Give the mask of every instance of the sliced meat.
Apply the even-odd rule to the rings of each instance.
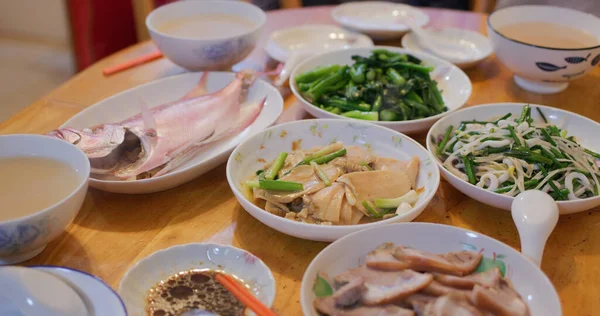
[[[331,165],[332,164],[341,169],[344,173],[359,172],[366,171],[370,171],[369,167],[365,166],[369,163],[365,162],[356,162],[355,160],[345,157],[340,157],[331,161]]]
[[[377,248],[366,256],[365,260],[365,264],[370,268],[371,268],[389,271],[396,271],[405,269],[409,268],[409,264],[403,261],[400,261],[393,256],[393,255],[396,250],[396,246],[392,243],[384,243]]]
[[[312,202],[308,205],[309,215],[315,218],[324,221],[328,221],[335,224],[339,223],[345,194],[344,185],[340,183],[333,183],[331,186],[323,188],[310,196]]]
[[[406,302],[410,305],[417,316],[423,316],[427,305],[430,303],[434,302],[437,298],[438,297],[418,293],[412,295],[405,299],[405,303]]]
[[[361,306],[353,308],[343,308],[336,306],[333,298],[330,295],[329,297],[319,298],[314,301],[315,308],[322,314],[334,316],[413,316],[414,312],[395,305],[371,306]]]
[[[376,198],[396,198],[405,194],[411,189],[410,180],[405,172],[400,171],[382,170],[369,171],[349,173],[341,176],[337,179],[338,182],[345,183],[351,190],[357,200],[356,207],[361,211],[367,215],[366,211],[361,203],[363,201],[371,201]]]
[[[433,276],[429,274],[422,274],[411,270],[407,270],[390,272],[371,269],[365,266],[349,270],[339,275],[335,279],[335,283],[345,283],[361,277],[364,279],[364,285],[366,289],[361,300],[364,305],[373,305],[397,302],[410,295],[419,291],[428,285],[432,281]]]
[[[267,201],[265,205],[265,210],[273,214],[280,216],[285,216],[288,211],[289,213],[289,209],[285,205],[280,203]]]
[[[530,314],[527,304],[522,299],[518,293],[508,284],[506,280],[501,279],[495,288],[489,288],[478,285],[474,286],[471,296],[471,302],[477,307],[491,312],[497,315],[508,316],[525,316]]]
[[[501,272],[498,267],[494,267],[494,268],[484,272],[468,275],[464,277],[460,277],[451,275],[439,274],[434,274],[434,279],[441,284],[452,287],[462,289],[466,289],[471,290],[477,283],[485,287],[495,287],[499,281],[502,277]]]
[[[409,178],[412,188],[416,188],[416,181],[418,174],[420,166],[420,162],[419,157],[413,156],[410,161],[401,161],[393,158],[377,157],[373,165],[373,169],[378,170],[386,170],[405,171]]]
[[[434,296],[443,296],[448,294],[455,293],[459,295],[463,295],[465,297],[470,297],[471,292],[467,290],[450,287],[442,284],[438,282],[434,279],[427,287],[422,290],[422,293],[428,294]]]
[[[267,201],[282,203],[286,204],[291,202],[297,198],[307,194],[313,193],[325,187],[323,183],[315,173],[313,167],[309,165],[303,165],[295,168],[287,175],[281,177],[280,180],[285,181],[297,182],[303,184],[304,190],[296,192],[271,191],[260,189],[254,189],[254,197],[263,199]],[[321,168],[332,183],[341,175],[341,170],[335,166],[329,165],[322,165]]]
[[[364,215],[364,214],[354,207],[348,202],[347,198],[345,198],[342,203],[342,206],[340,214],[340,220],[339,224],[346,225],[353,225],[357,224]]]
[[[480,316],[485,315],[469,303],[466,298],[460,295],[450,294],[438,298],[433,302],[429,303],[425,308],[424,315],[427,316]]]
[[[483,256],[476,252],[455,252],[439,255],[401,246],[398,246],[393,254],[395,258],[408,264],[410,268],[418,271],[431,272],[437,272],[461,276],[470,274],[477,268]]]
[[[364,281],[363,277],[359,277],[345,284],[335,291],[332,296],[334,302],[337,307],[346,307],[351,306],[355,304],[360,301],[365,290]]]

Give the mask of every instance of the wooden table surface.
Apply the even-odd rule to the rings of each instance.
[[[271,268],[277,283],[277,295],[274,307],[281,315],[300,315],[301,311],[299,303],[301,278],[308,264],[327,244],[299,239],[282,234],[264,225],[244,211],[232,194],[225,178],[225,164],[198,179],[168,191],[145,195],[121,195],[90,189],[82,208],[72,225],[37,257],[29,261],[25,265],[41,264],[62,265],[86,271],[102,278],[115,288],[125,271],[134,263],[157,250],[174,245],[193,242],[212,242],[230,244],[248,250],[259,257]],[[126,49],[97,63],[74,77],[59,88],[1,124],[0,134],[23,133],[45,133],[55,128],[84,108],[116,93],[144,83],[185,72],[165,58],[107,78],[101,74],[101,69],[154,50],[154,44],[145,42]],[[547,244],[542,267],[559,292],[565,315],[594,315],[600,308],[600,213],[596,210],[561,217]],[[566,91],[555,95],[536,95],[520,89],[513,82],[511,73],[492,56],[467,73],[473,83],[473,93],[467,105],[511,101],[544,104],[576,112],[598,121],[600,117],[600,69],[596,69],[586,77],[573,82]],[[486,234],[519,249],[519,240],[510,213],[484,205],[461,194],[443,181],[439,190],[429,206],[416,220],[454,225]],[[257,48],[243,65],[263,69],[268,59],[261,48],[270,32],[286,27],[310,23],[333,23],[330,17],[331,6],[269,12],[263,37]],[[485,15],[456,11],[426,9],[431,18],[430,25],[463,27],[485,33]],[[290,117],[296,112],[295,97],[287,96],[285,117]],[[423,135],[415,135],[417,139],[423,140]]]

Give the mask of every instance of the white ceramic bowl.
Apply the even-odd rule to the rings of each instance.
[[[562,315],[560,300],[551,282],[541,270],[527,258],[509,246],[482,234],[451,226],[428,223],[400,223],[377,228],[365,230],[347,236],[331,244],[318,254],[309,265],[303,277],[301,287],[301,305],[305,316],[318,316],[313,306],[315,295],[312,289],[318,273],[324,273],[331,277],[335,276],[351,268],[357,267],[364,262],[364,257],[382,243],[391,242],[430,252],[441,253],[460,251],[479,251],[483,253],[485,263],[491,267],[498,266],[512,282],[515,288],[529,306],[532,315],[557,316]]]
[[[451,44],[460,47],[462,53],[460,58],[446,59],[462,69],[467,69],[474,66],[489,56],[492,52],[491,44],[487,37],[477,32],[461,28],[445,27],[443,28],[429,28],[425,29],[432,38],[434,40],[443,47],[445,43]],[[402,37],[402,46],[407,49],[418,52],[424,52],[435,55],[435,53],[422,45],[419,39],[413,31]]]
[[[466,103],[470,96],[472,91],[471,81],[463,71],[454,65],[444,60],[422,52],[417,52],[397,47],[377,46],[370,48],[356,48],[334,51],[321,54],[307,59],[297,66],[292,73],[290,79],[290,87],[304,109],[312,115],[318,118],[335,118],[356,121],[360,120],[347,118],[343,116],[331,113],[313,105],[301,96],[295,81],[296,76],[305,72],[313,70],[319,66],[325,66],[335,64],[347,65],[354,64],[350,56],[357,55],[368,57],[373,49],[386,49],[393,52],[399,53],[410,54],[422,60],[427,64],[435,67],[431,75],[433,79],[438,82],[438,87],[442,92],[442,96],[447,107],[448,111],[442,113],[437,115],[421,119],[406,121],[395,121],[391,122],[379,121],[373,123],[390,128],[403,133],[413,133],[425,131],[436,121],[447,114],[460,108]]]
[[[363,33],[377,40],[388,40],[400,37],[411,29],[408,26],[401,23],[401,20],[411,17],[415,19],[414,23],[419,26],[423,26],[429,22],[429,16],[417,8],[408,5],[389,2],[377,1],[369,1],[365,2],[350,2],[337,6],[332,12],[332,18],[338,23],[346,28]]]
[[[118,295],[111,287],[98,277],[75,269],[65,267],[53,266],[32,266],[30,268],[51,274],[60,279],[74,289],[83,300],[90,314],[98,316],[102,315],[121,316],[127,316],[127,311],[125,305]]]
[[[365,35],[349,31],[333,25],[310,24],[274,31],[269,37],[265,46],[265,50],[270,57],[280,62],[285,63],[292,52],[312,53],[316,53],[333,50],[360,47],[369,47],[373,46],[372,40]]]
[[[35,156],[54,159],[67,164],[76,172],[78,184],[75,190],[55,204],[30,215],[7,221],[0,221],[0,265],[18,263],[29,259],[41,253],[48,243],[60,235],[76,216],[84,200],[87,191],[90,168],[90,163],[86,156],[76,147],[67,142],[51,137],[39,135],[6,135],[0,137],[0,158],[8,157]]]
[[[378,227],[394,222],[404,222],[413,220],[422,212],[434,196],[440,181],[439,171],[432,161],[433,157],[418,143],[405,135],[383,127],[359,121],[350,121],[327,119],[318,120],[302,120],[278,125],[268,129],[248,139],[236,148],[228,161],[226,170],[228,182],[235,196],[244,209],[261,222],[270,227],[286,234],[305,239],[320,241],[332,241],[352,232],[371,227]],[[418,156],[421,162],[417,182],[417,188],[424,188],[417,202],[410,211],[402,215],[372,223],[354,225],[336,226],[310,224],[293,221],[270,213],[258,207],[244,195],[242,186],[244,181],[248,180],[256,170],[264,168],[264,161],[273,161],[281,151],[290,151],[301,144],[302,149],[309,149],[316,146],[323,146],[335,141],[340,141],[349,146],[354,145],[362,146],[373,151],[376,155],[404,160],[408,160],[414,156]]]
[[[583,47],[579,49],[562,49],[537,46],[507,38],[498,32],[503,26],[526,22],[544,22],[563,25],[582,30],[598,38],[598,42],[600,43],[600,18],[593,15],[565,8],[550,6],[528,5],[524,6],[512,6],[495,11],[488,17],[487,26],[487,32],[495,53],[502,63],[508,67],[515,75],[515,81],[522,89],[541,94],[556,93],[566,89],[570,80],[582,77],[600,63],[600,44],[592,47]]]
[[[90,179],[90,186],[110,192],[135,194],[150,193],[169,189],[192,180],[214,168],[225,161],[233,149],[244,139],[270,126],[276,121],[283,109],[283,100],[280,93],[271,85],[262,80],[257,79],[249,90],[246,104],[254,104],[266,96],[267,100],[261,113],[254,123],[241,133],[214,143],[208,146],[188,162],[166,174],[155,178],[131,181],[117,181]],[[150,108],[169,102],[180,99],[198,83],[201,73],[187,73],[155,81],[133,88],[110,97],[87,108],[74,116],[61,126],[79,129],[87,128],[98,124],[121,121],[140,112],[139,97],[143,96]],[[207,92],[216,92],[234,79],[235,74],[227,72],[211,72],[207,78]]]
[[[242,1],[204,0],[206,1],[178,1],[159,7],[149,14],[146,19],[146,24],[152,39],[163,54],[176,64],[189,70],[227,70],[250,54],[254,48],[261,34],[266,18],[265,13],[258,7]],[[166,33],[160,31],[160,25],[165,22],[192,16],[207,15],[211,14],[226,15],[232,15],[252,22],[255,26],[247,30],[239,36],[219,37],[204,39],[177,36]]]
[[[172,247],[158,251],[143,259],[131,267],[122,278],[118,290],[125,304],[130,315],[146,315],[145,310],[149,290],[159,282],[177,273],[193,269],[209,269],[234,275],[243,281],[248,289],[263,303],[269,307],[274,303],[276,289],[275,281],[269,268],[258,258],[244,250],[230,246],[200,243],[192,243]]]
[[[549,122],[567,130],[569,135],[573,135],[581,145],[597,152],[600,150],[600,124],[580,115],[559,109],[545,106],[531,104],[532,110],[532,118],[537,122],[542,122],[541,116],[533,107],[539,107]],[[429,152],[435,156],[435,146],[432,141],[436,136],[444,134],[446,129],[449,125],[458,126],[461,121],[476,120],[487,120],[491,118],[503,116],[507,113],[520,114],[525,103],[497,103],[469,107],[451,114],[437,122],[430,130],[427,136],[426,143]],[[483,189],[462,180],[444,168],[440,160],[436,156],[436,161],[445,179],[461,192],[478,201],[505,210],[510,210],[514,198]],[[572,201],[557,201],[559,208],[560,214],[567,214],[585,211],[600,205],[600,196]]]

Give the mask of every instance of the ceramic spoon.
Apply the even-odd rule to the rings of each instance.
[[[0,267],[0,315],[23,316],[37,315],[54,316],[84,316],[89,315],[86,305],[76,291],[60,279],[53,275],[34,269],[11,266],[6,267]]]
[[[516,197],[512,204],[511,211],[513,220],[517,228],[520,237],[521,247],[521,252],[539,266],[541,265],[543,254],[547,239],[557,223],[559,215],[559,211],[557,203],[547,194],[538,190],[527,190]]]
[[[296,66],[304,60],[313,55],[315,53],[304,50],[293,50],[295,51],[290,51],[289,56],[286,61],[283,68],[276,79],[274,81],[274,86],[280,86],[284,84],[288,79],[291,73]]]
[[[398,22],[406,25],[415,33],[423,47],[424,47],[434,54],[445,59],[456,62],[461,62],[470,58],[471,52],[466,51],[460,44],[446,39],[442,40],[431,35],[425,30],[415,23],[414,17],[411,16],[406,19],[399,20]]]

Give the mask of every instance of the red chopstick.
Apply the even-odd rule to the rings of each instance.
[[[105,76],[108,76],[134,67],[148,62],[163,57],[162,53],[158,50],[149,53],[135,58],[117,65],[106,68],[102,71]]]
[[[247,307],[251,309],[255,313],[259,316],[277,316],[274,312],[267,307],[255,297],[250,293],[240,284],[229,276],[221,273],[217,273],[215,277],[217,281],[223,285],[226,288],[239,300]]]

